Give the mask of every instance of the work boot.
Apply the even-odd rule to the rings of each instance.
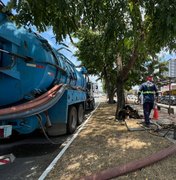
[[[145,124],[145,127],[150,128],[150,122],[149,124]]]
[[[150,128],[150,123],[142,122],[141,124],[145,127]]]

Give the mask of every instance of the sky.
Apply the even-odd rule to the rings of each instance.
[[[76,50],[76,48],[74,47],[70,41],[69,37],[68,37],[63,41],[64,45],[65,43],[69,48],[68,47],[69,51],[67,50],[61,50],[62,53],[77,66],[80,65],[81,62],[79,61],[78,60],[76,56],[74,56],[74,54]],[[56,43],[56,41],[54,37],[54,35],[51,28],[49,29],[45,32],[39,34],[46,39],[47,39],[47,40],[51,46],[57,49],[64,46],[60,45],[58,44],[60,43]]]
[[[176,53],[172,52],[174,53],[170,53],[164,50],[161,51],[161,52],[157,54],[160,59],[166,61],[170,60],[168,59],[172,59],[176,58]]]

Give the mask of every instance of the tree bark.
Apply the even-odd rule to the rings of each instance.
[[[114,103],[114,89],[112,85],[113,84],[110,84],[110,88],[108,98],[109,98],[109,102],[107,103],[112,104]]]
[[[120,110],[124,107],[125,103],[124,87],[124,83],[123,80],[118,78],[117,81],[117,95],[118,99],[117,104],[116,113],[115,116],[117,120],[118,118],[118,114]]]
[[[136,48],[134,48],[132,55],[129,60],[127,64],[124,67],[122,62],[122,58],[118,53],[116,61],[117,69],[117,93],[118,101],[117,106],[116,113],[115,115],[117,119],[118,115],[118,114],[121,109],[125,106],[125,101],[124,88],[124,84],[126,81],[129,73],[132,68],[133,68],[137,58],[137,45]]]
[[[111,83],[110,78],[108,75],[106,68],[104,68],[104,72],[105,84],[107,93],[108,103],[112,104],[113,102],[114,104],[114,88],[113,88]]]

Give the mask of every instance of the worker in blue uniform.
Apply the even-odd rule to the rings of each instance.
[[[156,86],[153,82],[153,78],[152,76],[148,76],[146,79],[147,81],[142,84],[139,89],[138,95],[138,99],[139,101],[139,96],[140,96],[142,92],[143,96],[143,109],[144,113],[145,125],[148,126],[150,125],[150,116],[151,110],[152,110],[154,106],[155,98],[156,96],[156,102],[158,98],[158,91]]]

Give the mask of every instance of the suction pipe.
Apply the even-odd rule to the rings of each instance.
[[[27,117],[44,111],[48,109],[56,103],[60,98],[63,94],[65,90],[66,86],[61,84],[53,87],[52,89],[41,96],[33,100],[28,102],[21,105],[13,106],[14,107],[5,108],[0,110],[0,120],[12,119],[19,118]]]
[[[164,149],[152,155],[142,159],[130,162],[126,164],[111,168],[107,169],[91,175],[89,176],[82,177],[81,180],[106,180],[121,176],[126,174],[137,170],[153,164],[167,157],[176,153],[176,146],[174,143],[174,145],[169,147],[169,148]]]

